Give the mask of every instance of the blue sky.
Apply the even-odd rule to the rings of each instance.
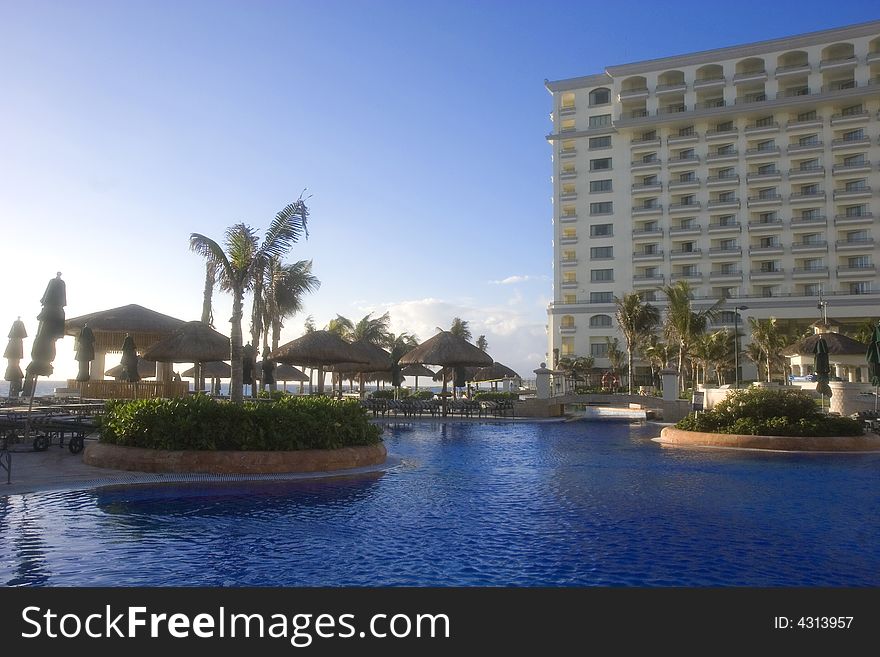
[[[390,309],[395,331],[408,330],[426,339],[457,315],[470,321],[475,335],[487,334],[491,355],[528,377],[545,355],[546,307],[551,298],[551,151],[542,137],[550,130],[550,99],[542,81],[600,72],[605,66],[863,22],[880,17],[876,2],[838,3],[803,1],[727,5],[701,3],[377,2],[167,2],[0,2],[0,216],[6,272],[0,309],[0,331],[20,315],[33,336],[43,288],[61,270],[68,288],[68,317],[135,302],[184,319],[199,318],[204,265],[188,248],[188,233],[199,232],[221,239],[224,228],[241,220],[263,230],[277,211],[306,188],[311,209],[310,239],[295,246],[291,259],[312,259],[323,288],[305,302],[320,328],[337,313],[353,318]],[[58,378],[75,373],[70,337],[58,345]],[[228,333],[229,297],[216,296],[216,328]],[[282,338],[291,340],[302,332],[303,314],[288,321]]]

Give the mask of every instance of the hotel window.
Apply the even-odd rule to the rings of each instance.
[[[590,181],[590,193],[607,192],[612,192],[612,179],[604,179],[602,180],[596,180]]]
[[[851,167],[862,166],[866,164],[865,155],[864,153],[844,157],[842,164],[846,167]]]
[[[778,262],[776,261],[764,261],[760,263],[760,271],[764,273],[771,273],[779,271]]]
[[[613,206],[612,202],[608,201],[606,202],[598,202],[590,204],[590,215],[600,215],[611,214],[613,211]]]
[[[760,296],[768,298],[774,296],[775,288],[774,286],[763,286],[759,288],[760,292]]]
[[[778,237],[776,236],[771,236],[769,237],[764,237],[760,238],[759,243],[759,248],[773,248],[779,246]]]
[[[591,272],[591,282],[609,282],[613,281],[613,269],[592,269]]]
[[[800,216],[801,220],[811,220],[818,219],[820,216],[818,207],[809,209],[802,210]]]
[[[818,145],[819,141],[818,134],[811,134],[799,138],[798,143],[799,146],[803,146]]]
[[[728,226],[735,225],[736,221],[735,215],[723,215],[718,217],[718,226]]]
[[[687,217],[689,218],[684,218],[680,220],[680,228],[685,229],[692,229],[699,228],[696,222],[696,217]]]
[[[842,140],[845,142],[852,141],[856,141],[864,139],[864,130],[860,128],[859,129],[848,131],[842,134]]]
[[[762,117],[755,121],[755,127],[763,127],[772,126],[774,123],[774,118],[773,114],[768,116]]]
[[[576,173],[575,163],[571,162],[562,162],[562,173],[567,174]]]
[[[613,224],[598,224],[590,226],[590,237],[605,237],[613,235]]]
[[[776,147],[775,140],[765,140],[761,141],[756,144],[756,150],[760,152],[773,151]]]
[[[852,257],[848,258],[848,269],[865,269],[871,267],[871,261],[870,256],[860,256]]]
[[[731,202],[736,200],[734,191],[726,191],[718,194],[717,200],[720,202]]]
[[[804,292],[804,296],[818,296],[822,291],[821,284],[805,284],[803,287]]]
[[[591,260],[609,259],[613,258],[613,246],[603,246],[601,247],[591,247],[590,252],[590,256]]]
[[[696,176],[694,171],[690,171],[679,174],[679,182],[692,182],[696,181]]]
[[[799,195],[804,196],[815,195],[819,193],[819,188],[817,184],[811,184],[809,185],[804,185],[800,186]]]
[[[576,207],[573,205],[562,205],[562,217],[576,217]]]
[[[564,195],[571,195],[576,193],[576,188],[574,183],[563,183],[561,193]]]
[[[862,191],[866,191],[868,188],[866,183],[866,179],[861,179],[859,180],[849,181],[845,183],[845,191],[849,192]]]
[[[590,328],[607,328],[612,326],[612,318],[608,315],[595,315],[590,318],[589,323]]]
[[[567,227],[563,229],[562,238],[567,239],[576,238],[577,234],[576,229],[571,227]]]
[[[736,321],[736,313],[733,311],[721,311],[718,317],[717,324],[723,325],[732,324]]]
[[[719,249],[724,250],[734,250],[738,248],[737,242],[735,238],[725,239],[719,241]]]
[[[573,250],[567,250],[563,251],[561,260],[564,262],[576,261],[576,252]]]
[[[567,92],[562,94],[561,99],[561,108],[565,109],[575,108],[575,94],[571,92]]]
[[[762,175],[779,173],[776,167],[776,163],[771,163],[763,165],[757,167],[757,173]]]
[[[567,329],[575,328],[575,320],[573,316],[569,315],[562,315],[560,323],[560,328]]]
[[[770,212],[765,212],[759,213],[758,218],[758,223],[764,224],[771,223],[775,223],[777,220],[777,211],[772,211]]]
[[[643,246],[642,254],[647,255],[654,255],[659,254],[659,245],[656,243],[650,243]]]
[[[597,159],[590,159],[590,171],[606,170],[610,170],[612,165],[612,158],[601,158]]]
[[[736,267],[736,263],[722,263],[719,267],[719,274],[734,274],[738,273]]]
[[[718,155],[735,154],[735,145],[731,143],[730,144],[726,144],[718,146],[716,152]]]
[[[763,200],[774,199],[778,196],[776,187],[769,187],[760,189],[758,194],[758,198]]]
[[[659,162],[658,157],[656,152],[650,153],[643,155],[640,161],[645,164],[650,163]]]
[[[715,124],[715,132],[726,132],[734,130],[734,126],[732,121],[726,121]]]
[[[810,233],[802,235],[802,244],[809,244],[816,245],[821,244],[822,240],[822,233]]]
[[[561,337],[561,356],[572,356],[574,353],[574,338],[569,336]]]
[[[718,170],[718,175],[716,176],[720,179],[732,179],[737,178],[735,168],[731,167],[726,167],[728,168],[723,168]]]
[[[867,230],[858,230],[854,231],[848,231],[846,234],[846,241],[859,243],[860,242],[868,242],[870,239],[870,237]]]
[[[809,258],[803,260],[803,268],[808,271],[816,271],[820,270],[824,268],[824,262],[822,258]]]
[[[696,205],[696,197],[697,196],[693,195],[680,196],[680,205],[685,206]]]
[[[610,91],[606,88],[598,88],[590,92],[589,97],[589,103],[591,107],[594,106],[609,104],[610,100]]]
[[[657,292],[653,290],[649,290],[647,291],[642,291],[638,293],[643,302],[657,302]]]
[[[563,294],[563,303],[566,304],[573,304],[577,303],[576,295],[569,294],[565,294],[564,296]]]
[[[816,170],[820,168],[819,160],[814,158],[800,162],[799,167],[800,171],[807,171]]]
[[[679,128],[678,132],[678,136],[683,137],[690,136],[694,136],[696,133],[693,125],[685,127]]]
[[[695,265],[683,265],[681,268],[681,275],[684,277],[694,277],[698,276],[698,272]]]
[[[639,136],[639,141],[652,141],[657,139],[657,134],[656,130],[652,130],[641,133],[640,138]]]
[[[607,114],[603,115],[598,115],[589,117],[589,128],[599,128],[611,125],[611,114]]]
[[[869,214],[868,210],[867,205],[859,205],[855,206],[850,206],[846,207],[844,213],[846,217],[856,217],[865,216]]]
[[[803,122],[817,120],[817,112],[814,110],[802,113],[798,113],[796,121],[799,122]]]
[[[563,283],[577,283],[576,272],[572,271],[567,271],[563,273]]]
[[[695,157],[695,149],[685,149],[678,152],[677,156],[673,159],[684,160],[691,159]]]
[[[611,136],[603,136],[599,137],[594,137],[589,139],[589,149],[591,150],[606,149],[611,147]]]
[[[658,267],[646,267],[642,269],[641,277],[645,279],[652,279],[658,277]]]
[[[659,184],[659,180],[657,174],[647,175],[642,177],[642,181],[641,184],[645,186],[650,186]]]
[[[862,104],[852,105],[853,106],[844,107],[841,111],[841,115],[845,116],[849,116],[860,115],[864,112],[864,107]]]
[[[575,144],[574,140],[566,140],[562,141],[562,145],[561,152],[565,153],[574,152],[576,151]]]
[[[691,253],[695,252],[695,242],[692,241],[688,242],[684,242],[680,243],[680,253]]]
[[[871,294],[871,283],[866,281],[862,281],[858,282],[854,282],[850,283],[849,288],[849,293],[853,295],[867,294]]]
[[[592,343],[590,346],[590,355],[594,358],[606,358],[608,353],[608,347],[607,343]]]
[[[613,303],[613,293],[609,291],[605,292],[590,292],[590,303]]]
[[[575,119],[563,119],[561,122],[561,126],[560,130],[564,132],[569,131],[574,131],[576,127]]]

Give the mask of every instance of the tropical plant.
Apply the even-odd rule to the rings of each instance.
[[[626,342],[628,381],[628,391],[631,395],[633,391],[633,364],[635,352],[643,345],[659,323],[660,319],[659,309],[649,303],[644,302],[638,293],[625,293],[622,298],[615,297],[616,310],[615,315],[620,330]]]
[[[316,326],[313,315],[308,315],[305,320],[303,325],[305,333],[310,333],[316,331]]]
[[[848,333],[848,337],[854,338],[853,339],[866,345],[872,341],[873,337],[873,332],[880,322],[880,320],[868,318],[864,320],[857,325],[854,330]]]
[[[366,315],[354,325],[349,333],[342,337],[346,337],[352,341],[358,341],[367,343],[381,348],[385,348],[389,346],[390,336],[389,328],[390,320],[390,314],[387,312],[378,317],[372,317],[372,312]]]
[[[659,337],[655,334],[651,334],[646,337],[645,343],[642,348],[643,355],[648,361],[651,370],[653,385],[659,385],[659,372],[675,359],[677,355],[677,349],[676,345],[661,341]]]
[[[721,330],[710,333],[704,333],[697,336],[693,346],[693,360],[702,370],[702,383],[706,384],[710,367],[714,373],[718,385],[724,385],[724,373],[732,369],[734,357],[733,333],[726,330]],[[699,383],[697,375],[694,383]]]
[[[330,321],[324,329],[335,334],[344,339],[354,330],[354,323],[348,318],[347,318],[338,314],[335,318],[330,320]]]
[[[265,299],[263,306],[263,345],[269,345],[268,333],[271,329],[271,350],[278,349],[279,340],[284,318],[291,317],[302,310],[304,295],[319,290],[321,282],[312,272],[312,260],[303,260],[290,264],[282,264],[277,259],[271,258],[265,271],[266,279],[264,287]]]
[[[193,232],[190,237],[190,249],[215,265],[221,288],[232,293],[233,299],[230,336],[231,367],[230,397],[233,402],[241,402],[243,398],[242,375],[242,326],[244,294],[253,284],[255,271],[262,267],[269,258],[282,258],[303,235],[307,236],[307,223],[309,211],[302,198],[280,210],[270,225],[261,244],[254,229],[243,223],[235,224],[226,230],[223,248],[208,236]]]
[[[486,352],[488,348],[488,342],[485,335],[480,335],[477,339],[475,344],[482,351]]]
[[[756,345],[762,356],[766,371],[766,381],[771,382],[774,369],[777,366],[784,376],[784,370],[785,360],[781,352],[789,343],[790,337],[774,316],[764,321],[749,316],[748,321],[750,327],[752,344]]]
[[[454,317],[450,328],[449,332],[458,337],[470,341],[473,336],[469,327],[469,322],[458,317]],[[438,326],[438,330],[441,330]]]
[[[618,377],[626,372],[626,353],[619,348],[619,339],[607,337],[605,338],[607,349],[606,357],[609,359],[611,373]]]
[[[402,383],[401,369],[399,363],[401,357],[419,345],[418,337],[413,334],[404,332],[399,334],[388,333],[388,345],[392,367],[392,385],[399,389]]]
[[[568,356],[560,358],[557,364],[557,369],[565,373],[565,375],[571,378],[576,382],[581,381],[589,382],[595,362],[593,357],[589,356]]]
[[[663,286],[662,290],[668,301],[665,317],[664,329],[667,339],[678,343],[678,367],[680,374],[680,385],[682,390],[686,388],[686,377],[684,376],[686,360],[690,357],[693,343],[697,336],[705,331],[709,321],[717,317],[724,299],[718,299],[711,306],[698,310],[694,309],[692,299],[694,289],[688,282],[681,280],[672,285]]]

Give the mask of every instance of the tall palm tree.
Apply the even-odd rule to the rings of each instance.
[[[226,230],[223,248],[213,240],[199,233],[192,233],[190,237],[190,249],[215,264],[221,288],[232,293],[233,301],[230,336],[231,371],[230,396],[233,402],[241,402],[243,398],[242,375],[242,325],[244,294],[253,284],[255,270],[270,257],[282,258],[303,235],[307,235],[308,209],[301,198],[276,214],[261,244],[254,229],[242,223],[233,225]]]
[[[308,315],[304,322],[304,329],[305,333],[310,333],[316,331],[316,326],[313,315]]]
[[[381,348],[389,347],[390,335],[389,331],[390,317],[389,311],[378,317],[372,317],[372,313],[367,314],[353,326],[347,337],[353,341],[365,342]]]
[[[789,342],[789,337],[775,317],[771,317],[766,320],[760,320],[749,316],[748,320],[751,332],[752,343],[756,344],[764,359],[767,375],[767,382],[771,382],[773,370],[775,365],[783,366],[784,362],[782,351]]]
[[[475,344],[482,351],[486,352],[488,348],[488,342],[485,335],[480,335],[477,339]]]
[[[337,314],[336,318],[330,320],[325,329],[330,332],[335,333],[342,338],[346,338],[354,329],[354,323],[348,318]]]
[[[717,317],[724,299],[718,299],[712,306],[699,310],[695,310],[692,303],[693,289],[688,282],[683,280],[671,285],[664,286],[662,290],[668,301],[665,319],[664,331],[668,340],[674,341],[678,344],[679,352],[679,359],[680,387],[684,391],[686,381],[684,371],[686,359],[690,354],[693,343],[697,335],[705,331],[709,321]]]
[[[469,322],[458,317],[454,317],[450,328],[449,332],[456,336],[469,341],[472,339],[472,334],[469,326]],[[438,330],[441,330],[438,326]]]
[[[607,349],[606,357],[609,359],[609,363],[612,374],[620,376],[626,367],[625,360],[626,353],[619,348],[619,339],[607,337],[605,338]]]
[[[266,274],[263,332],[263,345],[269,345],[268,333],[271,329],[271,350],[277,349],[280,339],[280,333],[283,326],[283,320],[294,315],[303,309],[303,295],[315,292],[320,288],[321,282],[312,272],[312,260],[303,260],[290,264],[283,264],[275,259],[270,259]]]
[[[626,342],[628,378],[628,392],[632,395],[633,387],[633,369],[634,353],[654,331],[660,320],[660,314],[658,309],[649,303],[644,302],[638,293],[625,293],[622,298],[615,297],[616,310],[615,315],[620,330]]]
[[[651,334],[647,336],[645,343],[642,348],[643,355],[648,360],[652,373],[652,381],[655,386],[659,384],[659,372],[662,370],[676,357],[677,349],[675,345],[668,342],[662,342],[657,334]]]
[[[390,352],[390,356],[392,364],[391,377],[393,386],[399,388],[402,383],[401,369],[399,365],[399,361],[401,357],[419,345],[419,341],[416,335],[404,332],[396,335],[389,332],[387,346]]]

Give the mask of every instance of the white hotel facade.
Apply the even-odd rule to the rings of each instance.
[[[613,298],[634,290],[663,308],[661,286],[685,279],[694,287],[697,305],[726,297],[725,311],[712,328],[733,327],[735,307],[748,306],[738,316],[815,322],[820,291],[827,304],[828,315],[844,325],[880,315],[880,59],[880,21],[768,41],[611,67],[605,73],[544,83],[553,97],[553,131],[547,138],[553,150],[553,301],[549,308],[549,363],[555,356],[592,355],[598,368],[607,367],[606,337],[620,337],[615,326]]]

